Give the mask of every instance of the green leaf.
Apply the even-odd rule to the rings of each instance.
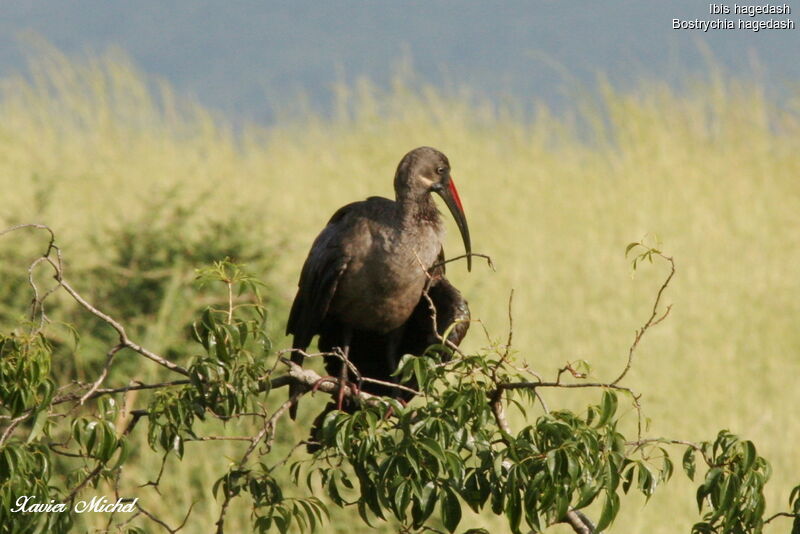
[[[686,450],[683,456],[683,468],[690,480],[694,480],[695,470],[696,472],[696,452],[693,447],[689,446]]]
[[[505,512],[508,519],[510,529],[514,534],[518,534],[522,515],[521,497],[517,491],[512,491],[507,494]]]
[[[405,511],[410,501],[410,495],[411,491],[409,487],[410,481],[404,481],[395,488],[392,503],[395,515],[402,523],[405,519]]]
[[[461,507],[458,499],[455,493],[449,487],[445,487],[440,498],[440,504],[442,521],[446,529],[450,532],[454,532],[460,522],[462,515]]]
[[[433,482],[428,482],[422,489],[419,496],[413,501],[412,512],[412,517],[415,528],[420,528],[433,511],[437,500],[437,492]]]
[[[45,424],[48,419],[48,415],[46,410],[42,410],[37,413],[31,431],[26,441],[26,444],[29,444],[33,441],[37,440],[42,433]]]
[[[434,456],[434,457],[444,463],[448,460],[442,447],[439,443],[434,440],[430,438],[424,438],[420,440],[419,444]]]
[[[623,475],[623,482],[622,487],[623,491],[627,494],[632,484],[634,476],[635,468],[632,464]]]
[[[607,528],[613,521],[619,509],[619,499],[616,493],[607,491],[600,517],[596,526],[596,532],[601,532]]]
[[[617,397],[612,391],[605,391],[604,390],[600,408],[600,417],[595,427],[602,427],[612,418],[616,411],[618,403]]]
[[[747,471],[751,469],[757,457],[756,449],[752,441],[747,440],[743,442],[743,467],[742,465],[743,470]]]
[[[552,450],[547,452],[546,459],[546,467],[551,476],[555,476],[558,468],[558,463],[557,452],[556,450]]]
[[[717,480],[722,476],[723,472],[721,468],[715,467],[710,470],[707,474],[704,483],[698,488],[696,498],[698,506],[698,510],[702,511],[704,499],[711,494],[717,483]]]
[[[367,508],[364,501],[359,500],[357,504],[358,513],[364,523],[365,523],[370,527],[374,527],[368,516]]]
[[[789,503],[792,508],[794,513],[800,513],[800,484],[792,489],[790,494]]]

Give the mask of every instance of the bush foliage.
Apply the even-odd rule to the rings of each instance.
[[[77,515],[69,512],[34,513],[26,510],[25,502],[73,506],[93,488],[111,487],[118,496],[129,465],[160,456],[162,465],[155,480],[138,482],[157,487],[173,476],[166,467],[168,459],[200,454],[202,441],[241,440],[244,451],[212,487],[220,505],[216,531],[222,534],[230,502],[248,495],[253,528],[259,532],[314,532],[328,519],[330,507],[355,508],[366,525],[392,518],[402,532],[433,530],[458,531],[465,510],[502,516],[511,532],[541,531],[556,523],[568,523],[577,532],[602,532],[621,513],[621,495],[635,489],[648,498],[674,475],[670,447],[685,446],[682,465],[690,480],[703,471],[696,501],[703,518],[693,526],[692,533],[758,533],[779,515],[767,516],[763,489],[770,476],[770,466],[753,444],[723,429],[713,440],[699,443],[643,435],[639,394],[620,384],[632,365],[635,348],[648,329],[664,320],[670,310],[660,311],[661,299],[675,272],[672,259],[641,243],[633,264],[656,257],[673,266],[656,296],[652,314],[635,336],[627,366],[615,381],[586,382],[585,363],[566,366],[549,382],[516,360],[510,341],[477,352],[456,354],[446,344],[433,345],[424,356],[404,356],[396,378],[417,384],[419,401],[405,405],[392,398],[371,397],[345,385],[329,383],[323,390],[334,393],[342,386],[364,406],[350,414],[334,410],[321,422],[319,451],[298,459],[295,448],[284,458],[272,453],[279,423],[290,402],[268,402],[293,380],[319,387],[319,376],[309,376],[272,350],[261,292],[263,284],[229,259],[196,272],[197,284],[221,288],[223,306],[207,306],[191,327],[196,356],[171,361],[133,342],[120,324],[85,300],[64,277],[61,251],[52,239],[45,254],[32,266],[51,269],[59,290],[68,293],[89,315],[114,328],[120,340],[109,349],[103,370],[92,382],[58,380],[50,373],[53,348],[47,339],[49,293],[42,293],[35,281],[31,321],[0,337],[0,413],[3,423],[0,439],[0,521],[4,532],[69,532]],[[152,384],[134,380],[127,386],[108,388],[104,383],[118,355],[129,350],[160,365],[166,378]],[[549,388],[601,390],[600,402],[579,411],[547,408],[538,392]],[[107,528],[117,532],[139,532],[150,521],[165,524],[140,504],[131,517],[110,513]],[[207,434],[202,423],[211,419],[224,423],[246,419],[258,421],[254,435],[234,437]],[[519,430],[510,428],[506,413],[512,406],[525,414],[538,408],[544,411]],[[634,437],[624,435],[619,410],[621,401],[635,409],[638,419]],[[145,431],[150,452],[132,449],[131,435]],[[140,409],[126,405],[133,390],[150,392]],[[291,496],[278,477],[281,470],[288,470],[295,486]],[[800,486],[791,492],[793,515],[800,505]],[[596,525],[582,512],[599,510]],[[561,380],[568,371],[574,380]]]

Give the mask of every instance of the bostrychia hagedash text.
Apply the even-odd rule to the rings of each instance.
[[[431,147],[420,147],[406,154],[399,163],[394,177],[395,201],[377,196],[346,205],[337,211],[314,242],[301,272],[297,293],[287,322],[287,334],[293,334],[293,348],[304,352],[314,336],[320,334],[320,350],[340,349],[364,376],[391,381],[400,356],[406,353],[419,354],[435,339],[429,304],[423,295],[426,284],[437,311],[437,330],[443,331],[449,324],[438,318],[452,317],[455,321],[469,317],[466,303],[457,290],[444,278],[442,240],[444,232],[443,221],[430,193],[437,193],[442,197],[456,221],[466,249],[468,269],[471,268],[471,247],[468,227],[457,191],[450,175],[450,164],[445,155]],[[328,372],[341,370],[341,360],[329,357],[327,361]],[[451,341],[461,342],[467,327],[461,327]],[[291,358],[296,363],[302,363],[303,356],[295,351]],[[297,413],[295,403],[289,411],[293,419]],[[297,392],[297,387],[290,389],[290,397]]]

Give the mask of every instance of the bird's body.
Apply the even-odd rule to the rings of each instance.
[[[402,204],[380,197],[372,197],[364,201],[351,204],[342,209],[326,227],[312,248],[311,254],[335,254],[343,267],[336,289],[330,303],[329,313],[355,329],[386,333],[399,327],[407,320],[417,303],[427,278],[425,273],[434,264],[440,252],[443,230],[439,216],[411,225],[405,219],[417,217],[415,213],[404,210]]]
[[[406,354],[421,355],[432,345],[440,344],[448,328],[454,325],[446,340],[454,346],[459,346],[468,331],[470,315],[468,304],[461,294],[443,275],[443,270],[434,269],[442,274],[434,273],[427,289],[428,298],[420,298],[411,314],[400,329],[383,334],[367,330],[354,330],[351,335],[348,358],[357,368],[361,376],[389,383],[397,379],[392,376],[401,357]],[[332,352],[343,343],[343,327],[334,320],[328,320],[320,330],[318,346],[322,352]],[[395,397],[407,401],[413,397],[408,390],[366,381],[361,384],[361,390],[374,395]],[[332,376],[340,376],[343,363],[337,356],[326,356],[325,363],[326,371]],[[403,385],[413,390],[418,386],[413,380]],[[345,409],[352,407],[354,403],[346,403]],[[430,305],[436,312],[434,329],[434,315]],[[443,352],[443,359],[447,359],[447,353]],[[393,365],[387,365],[387,361],[391,361]]]
[[[409,390],[414,390],[419,386],[413,377],[400,388],[389,386],[396,379],[392,375],[400,359],[404,354],[421,355],[431,346],[441,344],[447,334],[446,341],[453,346],[458,346],[466,335],[469,325],[470,314],[467,302],[460,293],[444,276],[444,265],[433,268],[427,292],[428,298],[421,298],[399,333],[399,341],[395,342],[394,333],[380,334],[368,331],[354,331],[351,336],[349,348],[349,359],[357,368],[361,376],[381,381],[384,384],[367,381],[361,382],[361,390],[372,395],[389,396],[409,402],[415,395]],[[340,407],[334,402],[329,402],[314,420],[307,445],[308,453],[319,451],[319,432],[326,415],[337,408],[352,413],[359,405],[347,398]],[[330,352],[341,345],[343,328],[334,321],[328,321],[319,334],[319,349],[324,352]],[[340,358],[326,355],[325,366],[330,376],[341,376],[343,363]],[[396,361],[394,365],[388,367],[384,361],[388,358]],[[443,360],[447,360],[449,352],[443,350],[440,354]],[[387,358],[375,357],[387,354]]]
[[[411,318],[424,312],[418,312],[425,287],[433,282],[447,288],[442,295],[461,295],[448,283],[442,283],[444,270],[432,269],[441,257],[444,229],[440,214],[430,194],[435,191],[442,196],[455,217],[469,254],[469,235],[460,201],[449,174],[449,163],[444,155],[434,149],[423,147],[408,153],[401,161],[395,176],[396,200],[376,197],[346,205],[336,212],[314,242],[302,270],[297,293],[287,322],[287,333],[294,336],[293,347],[304,352],[315,335],[320,334],[320,349],[326,351],[341,350],[368,377],[390,380],[402,351],[411,348],[421,353],[425,348],[410,347],[410,338],[429,338]],[[296,363],[302,362],[302,356],[296,353],[292,357]]]

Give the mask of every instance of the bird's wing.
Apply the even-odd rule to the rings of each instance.
[[[471,317],[468,303],[459,290],[452,285],[448,279],[443,276],[434,282],[429,289],[429,295],[437,312],[437,328],[439,335],[444,335],[447,329],[453,326],[448,336],[448,341],[458,346],[466,335]]]
[[[341,236],[347,221],[347,216],[354,204],[350,204],[337,211],[314,242],[302,269],[298,285],[298,291],[293,303],[287,323],[286,333],[294,336],[293,347],[304,351],[310,343],[313,336],[317,334],[335,293],[339,279],[348,266],[349,258],[341,246]]]

